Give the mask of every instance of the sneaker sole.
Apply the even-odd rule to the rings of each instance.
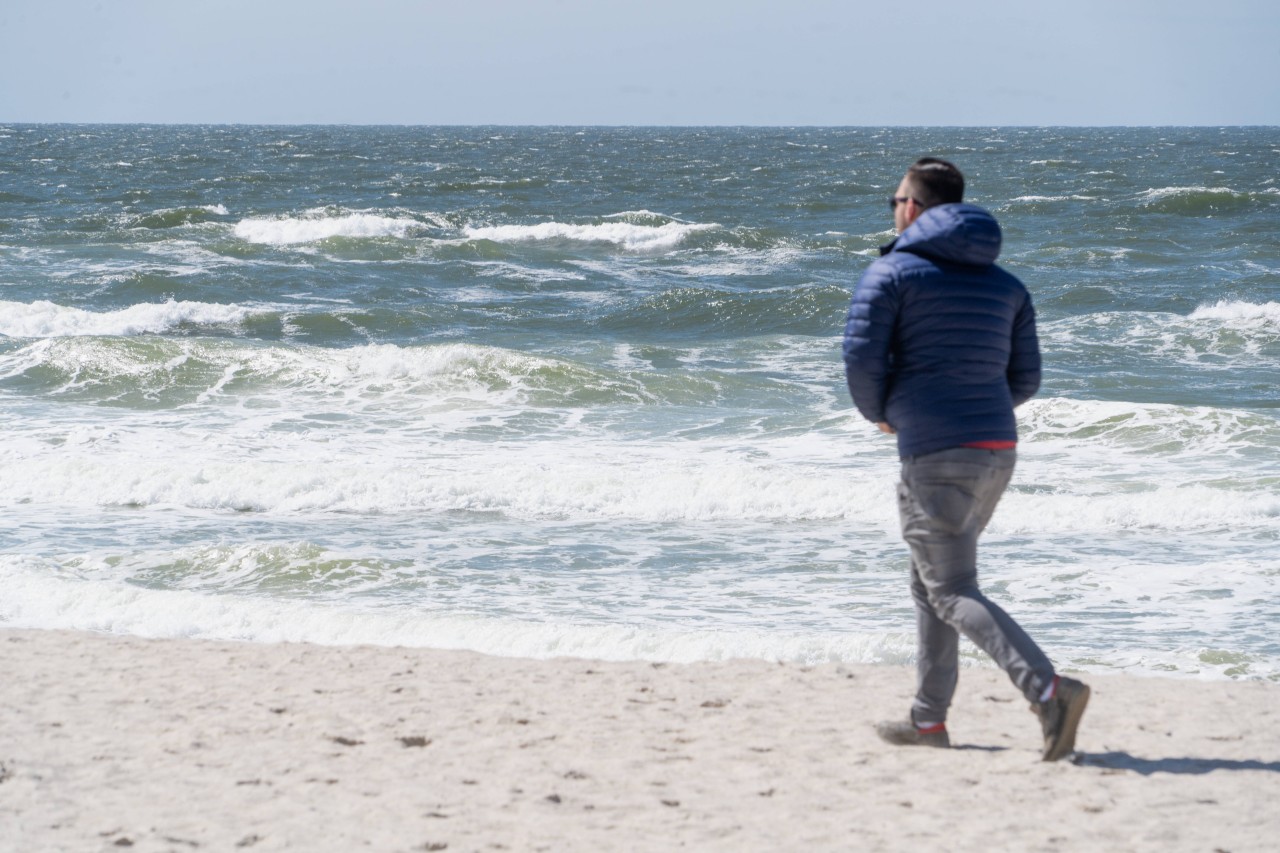
[[[940,733],[926,734],[904,732],[893,724],[882,724],[875,727],[879,737],[886,742],[898,746],[922,746],[936,748],[950,748],[949,735],[946,731]]]
[[[1047,762],[1056,761],[1073,752],[1077,728],[1089,702],[1091,691],[1087,685],[1081,684],[1075,690],[1075,695],[1071,697],[1067,704],[1061,732],[1056,742],[1045,749],[1042,760]]]

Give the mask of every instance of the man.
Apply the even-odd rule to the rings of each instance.
[[[885,433],[896,434],[902,463],[898,499],[903,535],[911,554],[911,589],[918,619],[918,690],[908,719],[877,725],[881,738],[898,745],[950,746],[945,723],[958,677],[958,641],[960,632],[992,657],[1031,703],[1043,726],[1043,760],[1054,761],[1073,752],[1077,727],[1089,699],[1089,688],[1076,680],[1057,676],[1048,658],[1008,614],[982,594],[977,583],[977,543],[1011,477],[1016,457],[1015,407],[1030,398],[1040,386],[1040,360],[1032,299],[1020,281],[994,264],[1001,247],[1001,231],[991,213],[963,202],[964,178],[954,164],[925,157],[910,167],[890,202],[898,236],[862,276],[854,292],[843,339],[847,383],[859,413]]]

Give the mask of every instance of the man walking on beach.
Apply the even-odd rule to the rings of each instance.
[[[982,594],[977,583],[977,542],[1010,480],[1016,460],[1015,407],[1030,398],[1040,386],[1040,358],[1031,298],[1020,281],[994,264],[1001,247],[1001,233],[995,218],[984,209],[962,203],[965,182],[957,167],[941,159],[923,158],[910,167],[890,202],[898,236],[863,274],[854,292],[843,339],[847,383],[858,411],[886,433],[896,434],[902,464],[898,500],[903,535],[911,554],[911,590],[918,619],[918,690],[908,719],[878,724],[879,736],[893,744],[949,747],[946,717],[958,680],[958,638],[961,632],[995,660],[1029,701],[1040,720],[1044,737],[1043,760],[1054,761],[1073,752],[1077,726],[1089,700],[1089,688],[1076,680],[1056,675],[1048,658],[1008,614]]]

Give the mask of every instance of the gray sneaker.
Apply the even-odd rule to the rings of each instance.
[[[1046,702],[1032,704],[1031,708],[1040,720],[1044,737],[1042,761],[1056,761],[1073,752],[1077,728],[1089,701],[1090,689],[1087,685],[1067,677],[1059,676],[1054,697]]]
[[[950,747],[949,735],[944,727],[935,731],[921,732],[911,719],[904,720],[878,723],[876,727],[877,734],[884,740],[895,745],[914,745],[946,748]]]

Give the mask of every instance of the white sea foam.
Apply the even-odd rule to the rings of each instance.
[[[316,242],[336,237],[365,238],[391,237],[404,239],[424,227],[423,222],[407,216],[389,216],[365,212],[349,212],[335,213],[322,209],[307,212],[300,216],[273,218],[247,218],[236,224],[233,231],[236,236],[249,242],[273,245],[290,245]]]
[[[1200,306],[1188,315],[1159,312],[1102,312],[1048,321],[1042,325],[1043,337],[1052,345],[1067,349],[1103,344],[1108,346],[1123,345],[1129,347],[1135,356],[1144,354],[1191,365],[1226,368],[1243,358],[1253,359],[1255,364],[1280,363],[1280,355],[1274,347],[1280,339],[1280,303],[1254,303],[1238,301],[1221,301],[1212,305]]]
[[[1181,186],[1171,186],[1159,188],[1152,188],[1141,193],[1139,197],[1154,199],[1183,195],[1211,193],[1218,194],[1234,194],[1235,191],[1227,187]]]
[[[1039,203],[1045,202],[1064,201],[1070,200],[1075,201],[1090,201],[1097,200],[1097,196],[1073,195],[1059,195],[1055,196],[1033,195],[1020,196],[1012,199],[1011,202]]]
[[[664,443],[623,440],[573,428],[536,442],[468,442],[435,435],[419,426],[407,431],[284,433],[272,430],[251,410],[242,426],[225,428],[216,436],[157,431],[142,424],[86,446],[66,440],[54,446],[13,444],[14,452],[0,464],[0,491],[9,503],[68,507],[181,507],[194,510],[257,512],[272,515],[335,513],[432,515],[459,511],[538,521],[835,523],[892,534],[897,522],[891,497],[897,475],[890,447],[870,456],[847,452],[839,440],[757,439],[744,448],[735,441],[706,439]],[[1192,450],[1178,423],[1114,424],[1077,417],[1082,426],[1055,435],[1044,428],[1027,429],[1017,481],[993,523],[994,533],[1108,535],[1123,531],[1272,537],[1280,535],[1280,499],[1263,479],[1223,483],[1217,470],[1196,461],[1217,452],[1247,452],[1275,439],[1280,428],[1246,422],[1218,437],[1209,423]],[[1185,448],[1159,453],[1163,444]]]
[[[1280,419],[1268,413],[1215,408],[1056,398],[1032,400],[1019,410],[1019,467],[1012,490],[1002,502],[991,529],[1002,534],[1100,536],[1109,539],[1119,532],[1148,532],[1161,536],[1251,536],[1272,537],[1280,535],[1280,498],[1268,484],[1268,468],[1254,465],[1236,466],[1241,472],[1230,478],[1223,478],[1223,459],[1269,457],[1280,447]]]
[[[7,593],[0,600],[0,626],[97,631],[147,637],[173,637],[264,642],[305,642],[332,645],[360,644],[471,650],[489,654],[542,659],[559,657],[686,662],[747,658],[808,664],[837,663],[910,663],[914,650],[914,634],[898,627],[862,626],[837,613],[831,626],[806,630],[775,630],[718,626],[705,628],[556,619],[475,617],[438,610],[428,603],[412,607],[363,608],[352,604],[179,589],[157,589],[129,582],[112,562],[95,555],[69,555],[58,560],[20,555],[0,555],[0,582]],[[1201,597],[1203,566],[1161,567],[1158,574],[1123,561],[1114,571],[1091,571],[1083,585],[1030,568],[1009,584],[1019,598],[1039,599],[1047,582],[1088,608],[1099,635],[1112,631],[1108,617],[1158,608],[1176,608],[1179,614],[1165,630],[1173,633],[1214,631],[1230,623],[1235,606],[1231,590],[1258,592],[1256,563],[1227,562],[1211,567],[1223,587]],[[1224,649],[1154,637],[1144,643],[1132,636],[1117,647],[1055,643],[1055,659],[1091,671],[1117,670],[1171,673],[1209,678],[1236,675],[1266,677],[1275,671],[1274,663]],[[255,564],[263,550],[277,550],[273,545],[237,546],[227,558]],[[162,566],[187,562],[191,554],[182,550],[153,556]],[[992,666],[963,642],[961,660],[964,665]]]
[[[162,217],[169,214],[184,213],[191,211],[203,211],[214,215],[223,216],[229,215],[228,209],[221,204],[200,205],[160,208],[145,214],[129,213],[120,213],[115,215],[115,220],[122,225],[127,226],[132,225],[141,219],[149,219],[155,217]]]
[[[1141,453],[1144,464],[1160,457],[1199,455],[1211,459],[1251,449],[1261,450],[1280,444],[1280,418],[1266,413],[1241,411],[1216,407],[1198,407],[1163,404],[1140,404],[1123,401],[1079,400],[1058,397],[1033,399],[1018,410],[1020,434],[1037,447],[1065,450],[1071,453],[1086,452],[1091,448],[1106,452]]]
[[[721,244],[715,247],[715,254],[703,254],[693,263],[669,266],[670,271],[686,275],[692,280],[724,277],[765,275],[795,264],[807,253],[803,250],[785,245],[766,249],[749,249]]]
[[[176,637],[274,642],[305,642],[333,645],[363,644],[473,650],[490,654],[533,658],[580,657],[608,660],[643,660],[681,662],[751,658],[802,663],[857,662],[906,663],[910,658],[912,641],[903,633],[875,634],[851,630],[820,633],[783,633],[759,631],[643,628],[629,625],[587,625],[442,615],[413,611],[374,611],[287,600],[204,594],[180,590],[154,590],[112,580],[67,579],[63,566],[36,558],[0,555],[0,579],[7,593],[0,600],[0,626],[98,631],[147,637]]]
[[[1184,186],[1168,186],[1170,187],[1152,188],[1139,194],[1139,200],[1149,203],[1172,198],[1203,196],[1216,196],[1230,198],[1242,198],[1247,197],[1248,193],[1237,191],[1228,187]]]
[[[197,205],[194,209],[202,210],[215,215],[225,216],[230,215],[228,209],[222,204],[213,204],[211,205]],[[180,211],[188,208],[164,208],[152,212],[152,215],[158,215]]]
[[[1199,306],[1189,316],[1190,320],[1218,321],[1228,325],[1267,328],[1280,332],[1280,302],[1256,303],[1222,300],[1210,305]]]
[[[564,241],[613,244],[631,251],[655,251],[674,248],[692,234],[717,229],[719,225],[670,222],[658,225],[638,224],[623,222],[577,225],[552,221],[531,225],[507,225],[463,228],[463,232],[467,238],[506,242]]]
[[[549,269],[531,265],[526,266],[500,261],[473,261],[470,265],[485,277],[491,276],[514,281],[527,281],[541,284],[546,283],[569,281],[586,281],[586,276],[576,272],[569,272],[562,269]],[[593,301],[609,297],[606,293],[596,292],[581,291],[571,294],[573,298],[581,300],[589,299]]]
[[[495,391],[495,399],[506,399],[506,392],[542,374],[573,371],[572,364],[560,360],[498,348],[467,344],[444,344],[405,348],[392,345],[370,345],[338,350],[320,348],[278,349],[252,352],[252,369],[292,385],[342,389],[363,394],[378,393],[382,396],[422,391],[424,383],[433,389],[442,380],[454,389],[469,388]],[[577,375],[583,379],[590,371],[583,369]]]
[[[455,446],[422,440],[415,446],[384,439],[381,451],[369,446],[353,447],[332,437],[324,444],[281,444],[255,449],[253,439],[212,447],[203,438],[194,446],[170,435],[167,449],[155,448],[156,437],[145,432],[118,435],[109,448],[98,444],[82,452],[67,448],[0,463],[0,482],[7,501],[74,506],[186,507],[191,509],[267,513],[437,513],[461,511],[495,513],[514,519],[626,520],[652,522],[738,520],[833,520],[855,518],[887,524],[884,496],[891,490],[888,478],[875,490],[850,494],[842,475],[805,465],[752,460],[726,448],[684,449],[565,440],[531,445]]]
[[[186,382],[179,400],[209,401],[214,439],[193,411],[193,433],[151,424],[147,414],[109,445],[78,452],[74,441],[18,453],[11,433],[10,454],[0,466],[0,492],[11,502],[85,506],[176,506],[215,511],[425,513],[460,511],[496,512],[510,518],[644,521],[836,521],[892,529],[892,446],[861,438],[814,432],[805,443],[784,434],[649,442],[609,425],[632,416],[601,407],[585,426],[580,393],[628,407],[663,402],[664,384],[650,377],[633,347],[616,352],[613,366],[590,367],[567,360],[467,344],[330,348],[252,344],[237,340],[157,339],[140,348],[114,341],[54,338],[9,351],[0,358],[0,375],[12,376],[50,367],[82,394],[96,383],[149,395]],[[1280,421],[1269,413],[1044,397],[1021,408],[1022,459],[1017,489],[1005,500],[994,527],[1024,531],[1251,530],[1269,536],[1280,530],[1280,500],[1265,483],[1239,474],[1234,485],[1220,482],[1223,458],[1272,454],[1280,444]],[[802,371],[818,384],[829,364],[816,353],[757,351],[747,370]],[[340,411],[351,428],[298,432],[310,415],[330,419]],[[505,421],[534,418],[538,438],[499,431]],[[693,366],[704,356],[692,351],[672,355]],[[487,431],[487,441],[462,440],[480,426]],[[53,439],[58,432],[46,423],[34,428]],[[706,424],[731,415],[708,410]],[[814,392],[821,403],[831,394],[824,388]]]
[[[481,416],[499,420],[520,415],[530,407],[578,406],[583,395],[596,403],[647,404],[661,402],[664,388],[683,398],[694,392],[701,399],[712,386],[695,378],[653,379],[653,390],[645,377],[598,369],[567,360],[469,344],[450,344],[413,346],[371,345],[343,348],[255,344],[236,339],[196,338],[151,338],[142,347],[123,337],[49,337],[0,354],[0,377],[39,371],[51,394],[73,389],[93,400],[140,394],[151,400],[162,394],[171,404],[222,396],[226,405],[239,405],[245,400],[268,400],[290,412],[341,404],[346,412],[402,418],[432,410],[434,425],[444,430]]]
[[[1104,491],[1102,482],[1094,482],[1090,493],[1081,493],[1082,483],[1060,486],[1064,494],[1034,494],[1013,492],[1002,501],[1000,512],[990,528],[996,535],[1063,533],[1088,534],[1149,531],[1163,534],[1184,535],[1191,532],[1218,532],[1246,528],[1280,535],[1280,498],[1266,491],[1248,490],[1233,491],[1204,485],[1156,486],[1147,490],[1116,493]],[[1068,470],[1058,460],[1053,466],[1043,467],[1024,465],[1023,478],[1037,475],[1048,478],[1056,470],[1060,476]]]
[[[229,325],[241,323],[248,317],[263,310],[243,306],[184,301],[139,304],[115,311],[93,312],[42,301],[32,303],[0,302],[0,334],[20,338],[46,338],[50,337],[131,335],[166,332],[185,324],[210,325]]]

